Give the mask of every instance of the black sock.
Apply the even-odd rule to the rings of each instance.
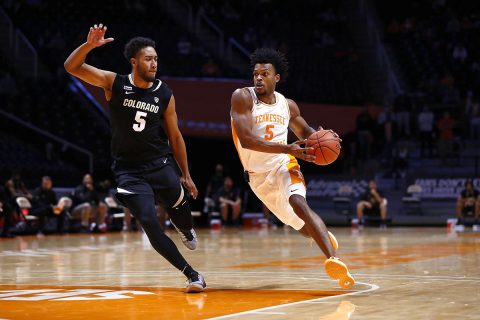
[[[183,274],[188,278],[190,278],[192,274],[197,273],[189,264],[187,264],[182,271]]]

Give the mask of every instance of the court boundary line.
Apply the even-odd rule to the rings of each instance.
[[[380,288],[378,285],[360,282],[355,282],[358,284],[366,285],[371,287],[369,289],[352,292],[349,292],[344,294],[334,295],[326,297],[312,299],[283,304],[267,307],[255,309],[227,315],[217,317],[209,318],[205,320],[215,320],[232,318],[233,317],[246,315],[251,314],[257,314],[263,311],[266,311],[278,308],[288,307],[301,304],[306,304],[314,302],[326,300],[348,296],[363,294],[375,291]]]

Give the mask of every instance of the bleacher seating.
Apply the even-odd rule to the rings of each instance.
[[[472,90],[477,99],[480,93],[479,58],[476,53],[480,48],[477,40],[480,33],[480,20],[478,16],[480,10],[471,1],[441,2],[435,1],[413,2],[388,2],[377,0],[375,2],[385,26],[387,43],[391,46],[400,64],[412,91],[420,95],[428,103],[457,108],[463,103],[462,98],[466,96],[467,91]],[[459,51],[455,54],[456,46],[460,48],[465,48],[467,56],[463,58]]]
[[[156,41],[159,58],[159,75],[180,76],[201,76],[201,69],[204,63],[212,57],[201,43],[195,41],[188,33],[175,23],[156,1],[150,0],[139,2],[129,2],[107,1],[97,2],[88,0],[72,3],[50,1],[34,2],[19,2],[13,4],[9,1],[1,1],[3,6],[14,22],[26,35],[32,42],[39,52],[41,57],[53,70],[62,69],[64,60],[74,47],[79,45],[85,41],[89,27],[96,23],[103,23],[109,27],[108,34],[116,40],[100,50],[96,50],[88,60],[99,67],[125,73],[130,72],[130,66],[123,56],[123,46],[131,38],[135,36],[144,36],[149,37]],[[177,44],[182,37],[191,43],[190,53],[182,61],[178,53]],[[221,66],[222,74],[217,76],[230,76],[232,71],[226,66]],[[42,19],[31,19],[32,16],[42,17]],[[147,23],[135,23],[141,19]]]
[[[215,1],[203,1],[200,6],[196,1],[189,1],[192,5],[205,14],[225,32],[226,36],[234,38],[250,51],[260,47],[272,47],[286,53],[291,66],[289,78],[283,89],[288,96],[301,101],[346,104],[358,104],[367,101],[371,96],[365,82],[360,59],[356,53],[338,4],[334,2],[312,1],[293,2],[289,1],[259,1],[250,0],[237,2]],[[301,21],[297,21],[295,17],[302,17]]]
[[[81,173],[73,164],[56,160],[47,160],[44,151],[39,150],[38,147],[27,141],[21,139],[17,136],[0,131],[0,177],[3,177],[0,183],[4,183],[7,178],[11,175],[12,171],[22,172],[24,179],[28,186],[35,186],[43,175],[50,175],[56,183],[68,183],[72,178],[81,177]]]

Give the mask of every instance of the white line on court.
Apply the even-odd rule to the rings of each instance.
[[[268,307],[256,309],[227,315],[218,317],[210,318],[206,319],[209,320],[227,319],[230,318],[240,316],[251,314],[259,314],[257,313],[279,308],[288,307],[296,305],[312,303],[314,302],[328,300],[334,298],[338,298],[342,297],[355,295],[368,293],[379,289],[379,285],[357,282],[357,284],[361,284],[363,285],[370,286],[370,288],[366,290],[362,290],[354,292],[325,297],[296,302],[284,304]]]

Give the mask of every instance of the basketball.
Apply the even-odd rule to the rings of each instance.
[[[333,132],[326,130],[319,130],[308,137],[306,144],[306,147],[311,147],[315,148],[308,153],[316,156],[315,164],[324,166],[332,163],[338,158],[341,149],[340,140]]]

